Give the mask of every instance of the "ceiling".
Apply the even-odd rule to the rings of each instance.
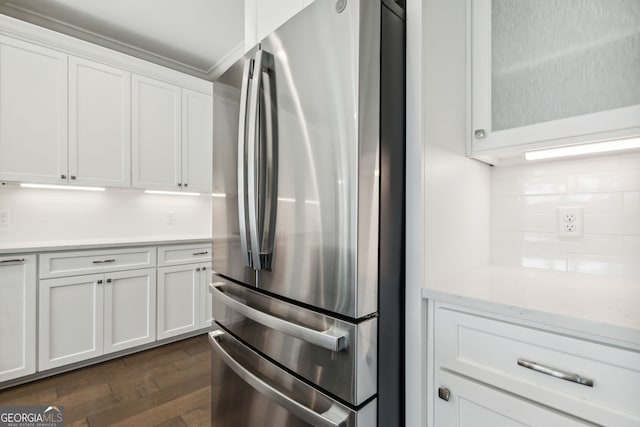
[[[244,1],[238,0],[0,0],[0,13],[10,16],[78,38],[206,79],[213,80],[244,52]]]

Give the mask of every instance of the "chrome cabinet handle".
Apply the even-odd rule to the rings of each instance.
[[[110,263],[112,263],[116,261],[115,259],[108,259],[104,260],[96,260],[92,261],[93,264]]]
[[[97,281],[97,284],[103,284],[103,279],[102,281],[101,279]]]
[[[72,180],[76,180],[76,176],[72,176],[74,175],[70,176],[71,181]]]
[[[205,251],[201,252],[196,252],[192,254],[195,256],[200,255],[204,255],[208,254],[208,251]]]
[[[109,279],[106,279],[106,283],[112,283],[112,279],[111,278],[107,278]]]
[[[450,396],[451,394],[449,389],[444,387],[440,387],[438,390],[438,397],[443,400],[445,401],[449,401],[450,400]]]
[[[277,317],[270,315],[241,303],[230,297],[220,289],[223,283],[214,283],[210,285],[212,295],[220,302],[229,308],[262,325],[286,334],[300,339],[306,342],[326,349],[332,351],[340,351],[346,349],[348,345],[348,341],[346,335],[334,335],[327,331],[319,331],[295,324]]]
[[[64,174],[61,174],[61,179],[65,179],[68,177]]]
[[[215,350],[228,367],[234,371],[242,380],[252,387],[258,392],[284,408],[309,424],[320,427],[345,427],[350,415],[336,405],[330,406],[328,410],[323,413],[318,413],[294,400],[270,385],[252,373],[235,360],[222,347],[217,338],[226,334],[220,330],[209,332],[209,340]]]
[[[0,264],[17,263],[22,263],[26,260],[23,258],[18,258],[14,259],[0,260]]]
[[[590,387],[593,387],[594,382],[592,380],[573,373],[569,373],[564,371],[539,364],[535,362],[519,358],[517,361],[518,365],[546,375],[552,376],[560,379],[572,382]]]
[[[474,136],[479,139],[485,138],[486,134],[484,129],[478,129],[474,131]]]
[[[246,198],[247,193],[246,182],[246,164],[247,124],[247,113],[249,92],[253,63],[252,59],[246,58],[244,65],[240,101],[238,135],[238,166],[237,170],[238,198],[239,225],[241,249],[244,262],[246,267],[251,267],[251,259],[248,248],[248,238],[247,234],[248,228],[247,223],[248,219],[247,215]]]

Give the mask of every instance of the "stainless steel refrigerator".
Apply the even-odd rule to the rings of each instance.
[[[212,349],[212,425],[217,427],[256,426],[399,426],[404,424],[404,112],[404,0],[317,0],[255,46],[214,83],[213,280],[211,284],[214,324],[209,336]]]

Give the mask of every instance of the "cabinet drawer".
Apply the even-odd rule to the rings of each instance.
[[[640,408],[637,404],[637,399],[640,394],[640,353],[580,339],[458,311],[453,306],[437,305],[435,323],[436,369],[444,369],[461,374],[582,418],[604,425],[628,426],[640,424]],[[594,382],[591,386],[553,376],[561,373],[580,376],[579,382]],[[535,362],[540,368],[536,369],[527,362]]]
[[[162,246],[158,247],[158,266],[168,266],[192,263],[210,262],[212,257],[212,249],[211,244],[190,244],[186,245],[182,245]]]
[[[40,278],[51,278],[87,274],[152,267],[156,267],[156,255],[154,247],[140,247],[123,249],[78,251],[40,254]]]

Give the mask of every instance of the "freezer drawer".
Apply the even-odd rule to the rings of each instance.
[[[370,401],[360,409],[356,411],[332,399],[271,363],[227,333],[218,329],[209,333],[209,340],[213,351],[212,358],[212,402],[211,409],[212,425],[219,427],[249,426],[256,427],[278,426],[287,427],[320,426],[325,427],[367,427],[376,425],[376,398]]]
[[[220,278],[214,275],[214,282],[209,286],[213,299],[213,316],[216,322],[259,351],[330,393],[354,405],[359,405],[377,392],[377,317],[373,317],[356,324],[331,317],[282,301]]]

